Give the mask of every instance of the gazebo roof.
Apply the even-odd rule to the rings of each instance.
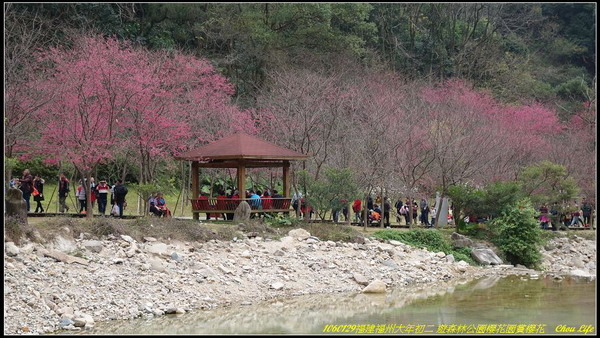
[[[276,145],[271,143],[243,133],[239,133],[223,138],[201,147],[183,153],[174,158],[181,160],[202,161],[235,160],[263,160],[267,161],[286,160],[305,160],[308,156]]]

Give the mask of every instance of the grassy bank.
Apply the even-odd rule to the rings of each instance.
[[[229,222],[207,222],[199,223],[195,221],[182,219],[149,217],[127,220],[109,217],[96,217],[90,220],[83,218],[59,217],[50,217],[46,218],[30,218],[28,226],[18,225],[13,219],[5,220],[8,224],[6,234],[7,240],[18,242],[15,238],[24,235],[35,241],[41,242],[52,241],[58,236],[71,236],[77,239],[82,233],[97,237],[112,235],[127,235],[141,242],[144,237],[154,237],[158,239],[170,240],[206,242],[212,240],[230,241],[235,238],[241,239],[247,236],[269,238],[276,240],[286,235],[291,230],[297,228],[303,228],[322,241],[336,241],[364,243],[365,234],[351,226],[336,224],[294,222],[294,226],[272,226],[259,219],[253,220],[243,225],[233,224]],[[31,234],[34,228],[40,236],[36,238]]]

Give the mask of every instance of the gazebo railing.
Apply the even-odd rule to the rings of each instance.
[[[291,212],[291,198],[269,198],[265,199],[235,198],[206,198],[202,199],[198,198],[196,199],[191,199],[193,213],[233,213],[242,201],[246,201],[251,206],[251,212]]]

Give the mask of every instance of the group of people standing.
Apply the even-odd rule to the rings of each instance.
[[[556,201],[549,209],[545,203],[539,209],[540,217],[539,215],[540,227],[543,229],[551,229],[554,231],[561,229],[567,229],[571,227],[595,228],[592,219],[593,207],[591,203],[584,198],[583,198],[580,205],[575,201],[573,205],[567,204],[560,204]]]
[[[122,217],[126,204],[125,198],[128,192],[128,190],[121,179],[117,179],[114,185],[110,186],[105,179],[101,180],[96,185],[94,178],[90,177],[90,196],[91,208],[88,210],[93,210],[95,202],[98,201],[98,210],[101,216],[105,216],[108,203],[108,199],[109,193],[111,206],[110,215]],[[69,192],[69,181],[62,172],[59,183],[59,198],[60,212],[68,211],[69,209],[65,202]],[[80,204],[79,213],[88,213],[87,198],[87,179],[80,180],[76,192],[76,196]]]
[[[25,169],[21,178],[21,179],[14,178],[10,183],[10,188],[17,188],[23,192],[23,198],[26,202],[27,213],[30,211],[30,199],[33,194],[33,200],[37,203],[36,206],[35,213],[43,213],[44,209],[42,203],[41,203],[44,199],[44,188],[45,180],[37,175],[33,176],[30,172],[29,169]]]
[[[108,197],[110,193],[110,201],[116,216],[122,217],[124,209],[126,205],[125,197],[128,192],[121,179],[117,179],[113,186],[109,186],[106,180],[101,180],[97,185],[94,181],[93,176],[90,180],[91,198],[91,209],[93,209],[95,201],[98,201],[98,210],[101,215],[105,215],[108,202]],[[11,181],[11,187],[18,187],[23,193],[23,198],[26,202],[27,212],[30,212],[30,199],[33,194],[33,200],[38,203],[34,213],[41,213],[45,212],[41,202],[45,199],[44,194],[44,188],[45,180],[38,175],[32,176],[29,169],[25,169],[22,178]],[[59,213],[68,212],[70,209],[66,202],[70,189],[70,182],[67,178],[64,173],[61,173],[58,184]],[[87,180],[80,180],[75,194],[79,202],[79,213],[88,213],[86,186]]]
[[[408,198],[404,201],[400,198],[393,204],[396,211],[396,220],[400,225],[402,216],[404,217],[406,225],[409,225],[411,216],[414,224],[418,219],[421,225],[431,227],[435,224],[435,208],[431,208],[426,198],[422,198],[419,204],[413,198],[412,202]],[[363,222],[363,216],[365,212],[370,222],[383,220],[385,227],[391,227],[390,214],[392,207],[389,197],[384,197],[383,202],[379,196],[374,200],[370,195],[367,199],[366,211],[362,206],[362,200],[356,199],[351,206],[355,216],[355,222]],[[347,218],[347,209],[343,213]],[[334,216],[334,221],[337,221]],[[430,213],[431,215],[431,222],[430,219]]]

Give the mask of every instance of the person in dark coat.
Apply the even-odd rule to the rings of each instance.
[[[64,173],[61,173],[60,175],[58,191],[59,203],[60,207],[59,210],[62,214],[66,211],[68,212],[69,208],[66,204],[66,199],[70,190],[69,185],[69,181],[66,177]]]
[[[125,197],[128,192],[127,188],[123,185],[123,181],[121,179],[117,179],[116,183],[113,189],[114,197],[114,201],[118,207],[119,209],[119,217],[123,218],[123,211],[125,204]]]
[[[37,174],[34,179],[33,184],[35,188],[37,191],[37,195],[34,195],[33,199],[37,204],[36,206],[35,213],[39,213],[37,212],[43,213],[44,211],[41,201],[43,201],[44,200],[43,191],[45,180],[40,177]]]
[[[27,208],[27,212],[31,211],[30,210],[30,198],[33,191],[33,177],[30,173],[29,169],[25,169],[22,177],[20,180],[20,184],[19,188],[23,193],[23,198],[26,202]]]
[[[401,215],[401,210],[403,206],[403,202],[402,201],[399,197],[395,204],[396,212],[397,210],[396,216],[396,220],[400,225],[400,217],[402,214]]]
[[[391,228],[390,217],[391,204],[388,197],[384,197],[383,208],[383,212],[384,226],[387,228]]]

